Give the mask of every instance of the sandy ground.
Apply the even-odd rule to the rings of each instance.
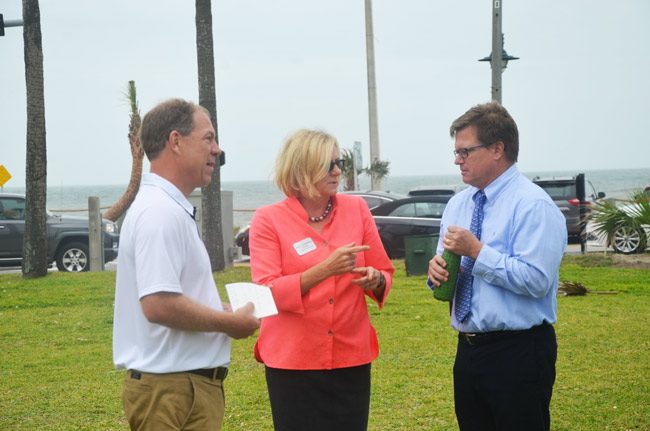
[[[587,244],[586,251],[589,254],[593,254],[600,253],[612,258],[615,267],[640,268],[650,269],[650,251],[646,251],[645,253],[628,255],[620,254],[616,253],[611,249],[606,252],[604,247]],[[578,255],[581,254],[580,244],[570,244],[567,249],[566,254]]]
[[[616,254],[614,253],[609,253],[613,258],[616,267],[641,268],[650,269],[650,253],[647,252],[643,254],[627,255]]]

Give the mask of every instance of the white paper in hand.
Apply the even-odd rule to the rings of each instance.
[[[238,283],[230,283],[225,285],[231,307],[235,311],[250,302],[254,304],[254,317],[261,318],[277,314],[278,312],[269,287],[253,283],[243,282]]]

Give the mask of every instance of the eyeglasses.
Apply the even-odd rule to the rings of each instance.
[[[469,155],[471,153],[476,150],[480,148],[484,148],[489,146],[489,144],[482,144],[474,146],[460,149],[452,151],[455,158],[459,158],[463,160],[465,160]]]
[[[345,163],[344,159],[337,159],[331,161],[329,167],[329,172],[333,171],[336,165],[340,170],[343,170]]]

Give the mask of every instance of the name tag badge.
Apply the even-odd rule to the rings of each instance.
[[[316,245],[312,239],[312,238],[308,237],[304,239],[297,242],[293,244],[293,246],[297,253],[301,256],[306,254],[316,249]]]

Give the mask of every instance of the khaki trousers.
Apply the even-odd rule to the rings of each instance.
[[[123,402],[125,414],[130,426],[131,430],[146,431],[190,430],[213,431],[220,430],[224,418],[225,402],[222,380],[186,373],[155,374],[129,370],[126,375],[123,388]]]

